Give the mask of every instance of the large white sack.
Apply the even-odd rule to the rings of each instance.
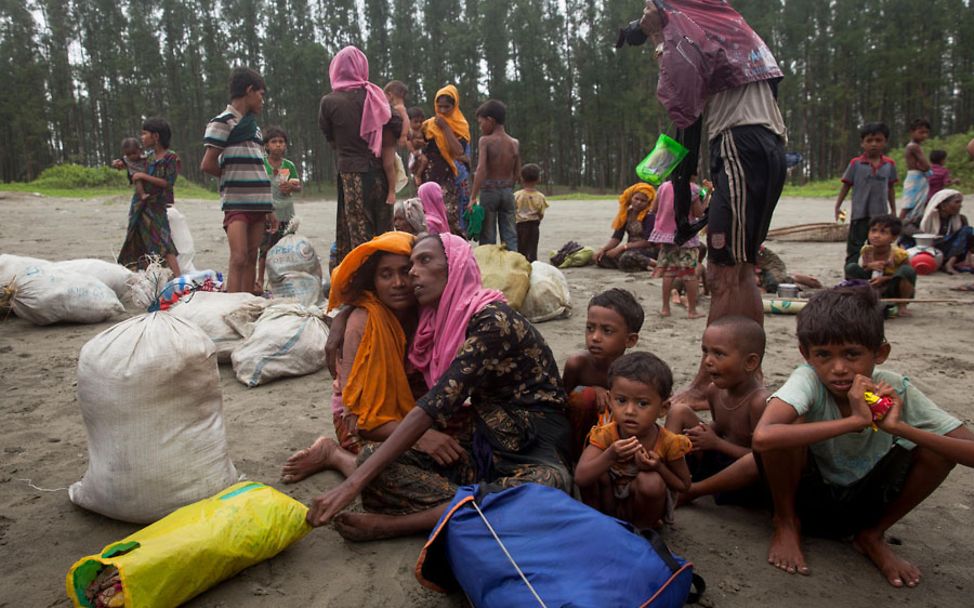
[[[323,368],[326,364],[325,345],[328,335],[328,330],[322,310],[316,306],[308,307],[298,304],[275,304],[267,307],[254,326],[252,334],[232,352],[233,367],[238,379],[249,387],[254,387],[278,378],[310,374]]]
[[[308,306],[320,304],[323,300],[321,286],[322,271],[319,259],[309,239],[299,235],[289,234],[280,239],[268,252],[265,266],[270,290],[274,297],[292,298]]]
[[[0,288],[3,288],[13,281],[15,276],[19,275],[31,267],[41,267],[50,265],[53,263],[43,259],[26,256],[20,256],[9,254],[0,254]]]
[[[243,336],[239,333],[225,320],[226,316],[246,308],[252,310],[255,319],[268,304],[268,300],[245,292],[233,293],[199,291],[186,296],[170,309],[170,313],[178,318],[192,322],[199,326],[215,345],[217,357],[220,362],[230,361],[230,354],[243,340]]]
[[[568,283],[563,273],[553,265],[539,261],[533,261],[532,265],[529,290],[519,311],[533,323],[537,323],[570,316],[572,305]]]
[[[85,258],[55,262],[52,267],[96,278],[112,289],[121,300],[130,289],[127,283],[134,273],[120,264],[99,259]]]
[[[167,207],[167,213],[172,241],[177,251],[177,260],[181,274],[185,274],[197,272],[193,262],[195,255],[195,247],[188,221],[182,213],[174,207]]]
[[[14,314],[37,325],[46,325],[59,322],[98,323],[124,312],[124,308],[113,290],[96,278],[48,266],[32,266],[17,276],[12,284],[14,292],[10,303]]]
[[[68,489],[72,503],[115,519],[142,524],[156,521],[179,507],[209,497],[239,480],[228,454],[218,370],[212,341],[196,326],[162,311],[133,317],[100,333],[81,348],[78,366],[78,397],[88,437],[89,465],[84,477]]]

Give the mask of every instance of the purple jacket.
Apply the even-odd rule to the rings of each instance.
[[[661,57],[657,96],[678,128],[687,128],[701,116],[708,98],[718,92],[765,80],[780,80],[783,75],[766,44],[725,0],[656,0],[663,22],[664,51]]]

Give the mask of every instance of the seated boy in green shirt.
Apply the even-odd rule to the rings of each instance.
[[[891,585],[914,587],[920,582],[920,569],[894,554],[883,533],[923,501],[945,480],[956,460],[883,431],[872,431],[873,417],[864,395],[868,391],[901,402],[899,418],[911,427],[960,440],[974,441],[974,434],[958,420],[942,411],[903,376],[889,371],[874,369],[888,358],[891,346],[884,338],[883,313],[873,288],[860,287],[828,290],[816,294],[798,315],[797,330],[800,351],[807,363],[796,369],[787,381],[771,398],[754,432],[752,445],[760,469],[769,486],[774,506],[774,530],[767,561],[788,573],[809,573],[800,545],[800,532],[839,538],[852,536],[856,547],[874,563]]]

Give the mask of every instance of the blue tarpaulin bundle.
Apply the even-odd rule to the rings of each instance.
[[[485,495],[479,486],[462,486],[435,528],[421,554],[417,565],[416,576],[424,586],[447,593],[461,588],[476,608],[536,606],[590,608],[651,606],[655,608],[679,607],[691,600],[691,585],[702,593],[703,581],[694,575],[692,564],[670,553],[657,534],[639,535],[629,524],[603,514],[579,502],[559,490],[536,484],[527,484]]]

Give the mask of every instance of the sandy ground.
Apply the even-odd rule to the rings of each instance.
[[[0,521],[1,589],[0,606],[67,606],[63,579],[72,562],[136,530],[136,526],[113,521],[71,505],[64,488],[82,477],[87,465],[86,435],[76,400],[76,364],[80,346],[113,323],[36,327],[14,317],[0,323]],[[813,576],[803,577],[776,572],[765,561],[770,527],[767,513],[715,506],[708,498],[677,512],[676,525],[665,533],[671,549],[692,560],[709,584],[705,606],[953,606],[970,605],[974,574],[970,561],[974,532],[974,472],[958,468],[932,497],[891,530],[903,542],[898,551],[921,567],[925,576],[919,590],[893,590],[851,545],[811,538],[805,546]],[[462,598],[424,591],[412,576],[422,537],[363,544],[346,544],[332,528],[318,530],[276,558],[248,570],[192,601],[192,607],[242,607],[284,603],[335,607],[462,606]],[[281,462],[320,434],[333,435],[328,410],[330,380],[327,371],[247,390],[224,365],[221,377],[231,455],[238,468],[253,480],[274,484],[304,503],[340,481],[336,474],[324,473],[289,488],[277,483]],[[123,240],[128,203],[123,197],[82,201],[0,193],[0,252],[56,259],[95,257],[110,259]],[[974,413],[969,396],[974,388],[974,355],[971,350],[973,306],[916,305],[913,318],[890,321],[887,334],[894,348],[887,367],[909,374],[924,391],[947,410],[970,423]],[[584,345],[585,304],[594,293],[615,285],[635,291],[648,312],[639,347],[655,351],[670,363],[680,384],[694,373],[704,321],[680,317],[659,318],[660,280],[591,267],[566,271],[577,314],[540,326],[560,362]],[[614,202],[559,201],[553,204],[541,227],[541,251],[556,249],[570,238],[597,247],[607,240]],[[193,228],[199,268],[225,269],[227,253],[217,202],[179,201]],[[770,243],[793,270],[814,274],[828,284],[839,281],[844,243]],[[768,346],[765,367],[768,383],[777,387],[800,361],[792,316],[767,318]],[[303,231],[325,256],[334,234],[334,202],[298,202]],[[830,220],[831,204],[825,200],[782,200],[775,217],[775,226]],[[946,289],[964,279],[941,275],[920,280],[918,297],[964,297]],[[31,592],[26,604],[17,600],[19,592]]]

